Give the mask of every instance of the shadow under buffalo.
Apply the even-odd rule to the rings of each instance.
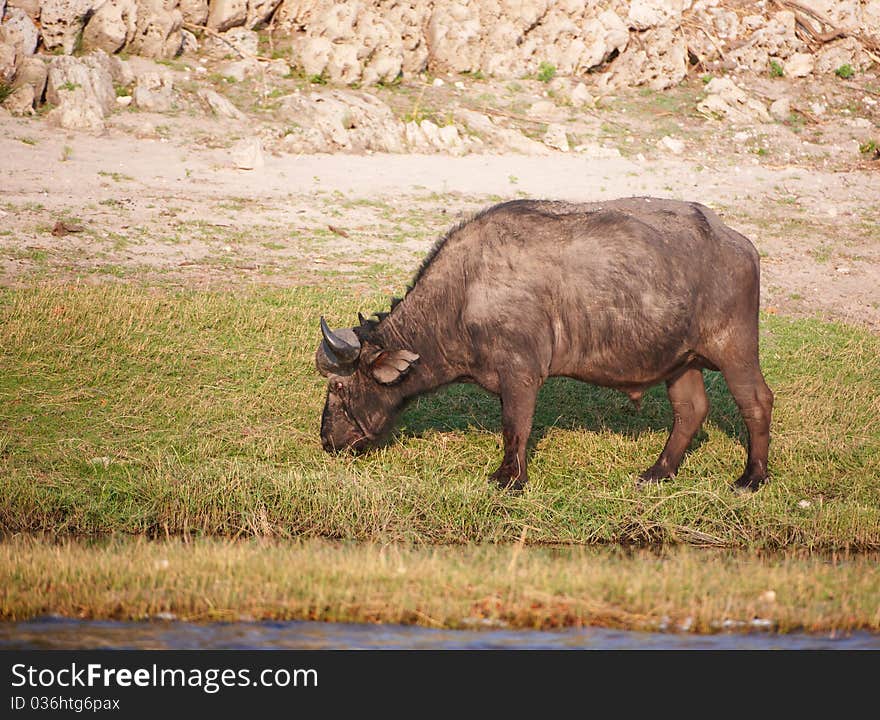
[[[669,432],[672,427],[672,413],[665,386],[661,384],[647,391],[638,410],[624,393],[565,378],[550,378],[539,394],[529,446],[529,454],[549,430],[554,428],[608,431],[634,438],[645,432]],[[393,433],[394,438],[419,437],[429,431],[466,431],[473,428],[501,433],[500,400],[475,385],[455,384],[413,400],[401,416]],[[742,443],[747,441],[746,429],[738,409],[720,373],[704,370],[704,378],[711,409],[707,420],[730,437]],[[699,447],[708,437],[702,428],[692,443],[688,453]]]

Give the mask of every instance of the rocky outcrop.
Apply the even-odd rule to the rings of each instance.
[[[403,151],[404,126],[394,115],[389,107],[373,96],[364,92],[335,90],[289,95],[281,102],[285,117],[291,121],[292,128],[284,140],[286,148],[307,152],[341,151],[348,152],[378,151],[387,152],[399,152]]]
[[[129,52],[153,58],[168,58],[176,56],[181,50],[183,42],[182,26],[183,16],[179,8],[179,0],[136,0],[137,10],[137,20],[135,34],[132,40],[127,46]]]
[[[11,6],[7,11],[2,24],[0,24],[0,42],[15,46],[18,53],[22,55],[32,55],[36,51],[40,37],[40,33],[34,21],[24,9]]]
[[[95,8],[96,0],[42,0],[40,11],[41,32],[43,44],[50,51],[60,49],[67,54],[72,53],[78,43],[87,19]]]

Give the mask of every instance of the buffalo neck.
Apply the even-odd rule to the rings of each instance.
[[[388,349],[407,349],[419,355],[419,360],[399,387],[405,399],[455,381],[464,376],[465,372],[462,362],[464,348],[459,347],[462,333],[456,325],[460,314],[454,293],[446,291],[436,292],[430,278],[422,278],[382,321],[375,329],[374,336],[379,345]]]

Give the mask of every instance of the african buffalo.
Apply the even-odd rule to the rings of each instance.
[[[720,370],[744,418],[749,438],[747,464],[734,488],[755,490],[768,478],[768,446],[773,395],[763,379],[758,354],[759,256],[749,239],[725,225],[713,211],[698,203],[643,197],[582,204],[521,200],[494,205],[450,230],[430,251],[404,297],[374,319],[359,318],[359,326],[332,331],[321,317],[322,340],[316,354],[316,365],[330,381],[320,431],[325,450],[363,449],[381,440],[408,399],[454,382],[473,382],[501,397],[504,451],[502,463],[492,477],[502,487],[521,488],[527,480],[526,448],[539,389],[549,376],[565,376],[626,392],[636,404],[647,388],[665,380],[674,415],[672,430],[659,459],[638,478],[642,484],[674,477],[685,452],[709,412],[702,369]]]

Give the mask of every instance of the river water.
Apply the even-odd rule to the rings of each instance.
[[[17,623],[0,623],[0,650],[27,649],[593,649],[716,649],[880,649],[880,635],[857,633],[838,636],[821,635],[760,633],[721,633],[713,635],[637,632],[595,628],[543,631],[499,629],[443,630],[413,626],[302,622],[272,622],[194,623],[171,621],[137,622],[85,621],[65,619],[41,619]]]

